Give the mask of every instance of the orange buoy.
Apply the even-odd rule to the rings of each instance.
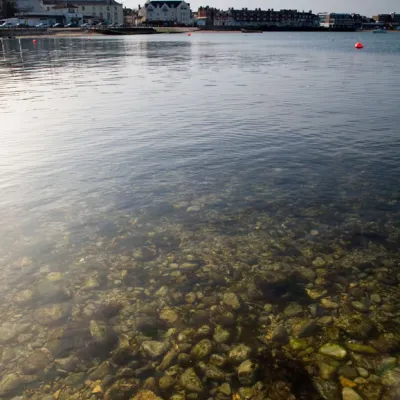
[[[36,44],[37,42],[37,40],[35,39],[33,39],[33,44]]]
[[[362,43],[360,42],[358,42],[355,44],[355,48],[358,49],[363,49],[364,47]]]

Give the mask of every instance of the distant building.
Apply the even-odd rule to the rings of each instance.
[[[248,8],[236,9],[231,8],[226,11],[208,7],[199,7],[197,14],[197,22],[198,26],[233,27],[297,27],[301,28],[318,26],[319,23],[318,16],[314,15],[311,11],[307,12],[294,10],[279,10],[277,11],[273,9],[263,10],[261,8],[250,10]]]
[[[356,24],[354,19],[351,14],[343,13],[319,13],[320,26],[331,29],[350,29],[348,30],[356,29]]]
[[[376,22],[381,23],[388,27],[398,28],[397,27],[400,23],[400,15],[393,12],[394,13],[386,14],[379,14],[376,16],[371,17],[376,21]]]
[[[56,10],[64,10],[65,13],[75,13],[82,16],[81,23],[97,23],[101,22],[109,24],[124,24],[123,10],[122,5],[114,0],[73,0],[69,3],[62,3],[56,0],[43,0],[43,7],[45,7],[47,11],[52,12]],[[70,4],[74,7],[65,7]]]
[[[192,13],[190,8],[190,4],[180,0],[168,0],[164,1],[160,0],[148,0],[142,8],[140,9],[139,14],[143,23],[155,25],[192,25],[193,23]]]

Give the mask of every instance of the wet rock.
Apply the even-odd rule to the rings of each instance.
[[[241,304],[239,298],[236,294],[232,292],[229,292],[224,294],[223,299],[224,304],[225,304],[234,310],[239,310],[241,306]]]
[[[128,400],[133,393],[139,388],[140,382],[138,379],[131,378],[127,379],[121,379],[114,382],[110,388],[105,392],[104,396],[104,400]]]
[[[85,291],[89,291],[94,290],[100,288],[105,281],[105,276],[96,272],[86,278],[83,285],[82,284],[81,290]]]
[[[314,267],[321,268],[325,266],[326,265],[326,261],[321,257],[316,257],[313,261],[312,263]]]
[[[70,386],[75,388],[78,387],[84,382],[86,375],[84,372],[80,372],[78,373],[73,373],[68,375],[64,382],[67,386]]]
[[[34,294],[33,290],[27,289],[19,292],[13,297],[13,301],[16,303],[21,304],[26,304],[30,303],[33,299],[34,298]]]
[[[328,343],[324,345],[319,349],[320,354],[340,360],[341,360],[347,357],[347,353],[346,349],[341,346],[337,344],[332,343]]]
[[[14,359],[16,356],[14,349],[13,349],[10,347],[5,347],[2,352],[1,361],[3,364],[7,363]]]
[[[169,375],[165,375],[159,379],[159,387],[161,391],[166,391],[173,387],[175,383],[175,379],[171,376]]]
[[[303,320],[293,326],[292,331],[291,330],[292,335],[298,338],[303,338],[311,336],[313,334],[317,327],[317,322],[314,320]]]
[[[319,369],[319,374],[322,379],[327,380],[334,378],[340,365],[340,363],[339,362],[332,359],[326,358],[320,358],[317,360],[317,364]]]
[[[382,376],[382,382],[384,385],[391,386],[398,386],[400,383],[400,368],[396,368],[385,371]]]
[[[71,309],[70,304],[66,303],[61,303],[40,307],[34,311],[33,316],[34,321],[42,325],[49,325],[57,323],[65,319],[70,315]]]
[[[373,303],[377,304],[381,304],[382,301],[380,295],[376,293],[372,293],[374,294],[371,294],[370,299]]]
[[[181,342],[186,342],[190,343],[194,337],[196,333],[195,329],[193,328],[187,328],[180,332],[178,336],[178,341]]]
[[[258,365],[257,364],[250,360],[246,360],[240,364],[237,370],[237,373],[239,381],[242,385],[251,385],[254,381],[256,377],[256,373],[258,369]]]
[[[117,336],[111,327],[103,323],[91,319],[89,326],[90,333],[93,340],[97,344],[102,345],[111,344],[117,341]]]
[[[55,283],[47,280],[43,280],[38,282],[34,290],[34,300],[39,301],[42,305],[50,302],[62,302],[70,298],[71,296],[69,291],[58,283]]]
[[[216,381],[225,381],[227,376],[225,372],[213,364],[211,363],[210,363],[206,365],[205,370],[205,375],[209,380]]]
[[[226,396],[231,396],[232,392],[232,391],[231,387],[229,383],[223,383],[218,389],[218,391],[222,394]]]
[[[376,348],[379,352],[384,353],[391,353],[400,350],[400,335],[393,333],[387,332],[389,333],[384,333],[380,335],[377,339],[373,340],[369,341],[375,349]]]
[[[184,367],[188,367],[191,363],[192,360],[190,355],[186,353],[180,353],[178,357],[178,362],[180,366]]]
[[[171,346],[169,342],[147,341],[146,341],[142,343],[142,349],[147,356],[152,359],[156,359],[162,356],[169,350]]]
[[[90,371],[88,378],[89,380],[94,381],[103,379],[103,378],[109,374],[111,370],[111,366],[109,361],[104,361],[104,362],[94,369]]]
[[[319,287],[315,287],[317,288],[307,288],[306,291],[308,295],[312,300],[316,300],[320,299],[326,295],[327,294],[327,290],[323,288]]]
[[[210,362],[212,363],[218,367],[222,367],[227,363],[228,359],[225,355],[217,354],[212,354],[210,357]]]
[[[201,393],[204,389],[202,382],[196,374],[195,370],[193,368],[189,368],[183,372],[180,378],[180,383],[182,387],[191,392]]]
[[[212,329],[211,327],[207,325],[202,325],[197,331],[195,335],[197,337],[206,337],[211,335],[212,333]]]
[[[251,353],[251,348],[243,344],[239,344],[239,345],[234,346],[229,352],[228,356],[230,361],[234,363],[241,363],[249,358],[249,357]]]
[[[162,400],[162,398],[157,396],[155,393],[149,390],[141,390],[143,391],[139,391],[131,400]]]
[[[369,311],[369,307],[367,305],[360,301],[355,301],[351,302],[352,307],[357,311],[364,313],[368,312]]]
[[[309,346],[307,341],[305,340],[300,339],[296,338],[291,338],[290,341],[290,346],[293,350],[298,351],[305,350]]]
[[[374,325],[372,321],[366,317],[361,315],[343,315],[337,320],[335,325],[343,331],[352,338],[361,340],[369,337],[371,333],[374,329]]]
[[[344,387],[342,391],[342,399],[345,400],[363,400],[361,396],[353,389],[348,387]]]
[[[321,305],[324,309],[328,309],[328,310],[332,309],[336,309],[340,306],[335,302],[331,300],[333,299],[327,298],[322,298],[321,301]]]
[[[288,343],[289,339],[289,336],[286,330],[283,326],[278,326],[272,331],[271,338],[272,341],[277,343],[284,344]]]
[[[133,257],[138,261],[144,262],[148,262],[154,260],[157,256],[157,251],[149,247],[143,246],[133,252]]]
[[[340,399],[340,394],[338,386],[336,383],[330,380],[324,380],[316,378],[314,380],[313,379],[314,385],[318,392],[324,400],[336,400]]]
[[[148,390],[153,391],[157,390],[157,382],[155,378],[153,377],[148,377],[143,384],[142,389],[144,390]]]
[[[22,378],[15,373],[11,373],[4,376],[3,377],[0,382],[0,396],[4,396],[9,395],[18,390],[20,390],[23,388],[23,384],[24,382]]]
[[[284,315],[289,318],[295,317],[302,316],[304,312],[303,308],[300,304],[293,302],[286,307],[284,311]]]
[[[311,268],[301,267],[299,268],[297,268],[295,272],[295,276],[298,277],[301,282],[310,282],[314,281],[316,276],[315,272]]]
[[[49,364],[52,360],[51,356],[50,356],[49,352],[46,352],[38,350],[33,352],[25,357],[20,359],[19,363],[19,367],[24,374],[34,374],[38,372],[43,371]]]
[[[160,370],[164,370],[168,368],[179,354],[179,350],[174,346],[166,353],[159,367]]]
[[[208,339],[204,339],[199,342],[192,347],[191,353],[195,358],[199,360],[204,358],[208,356],[211,353],[213,346],[212,342]]]
[[[185,301],[190,304],[196,303],[195,302],[197,299],[197,297],[195,293],[193,292],[191,292],[185,295]]]
[[[0,328],[0,345],[4,345],[10,342],[14,339],[16,334],[14,329],[13,326],[3,326],[1,327]]]
[[[369,383],[359,387],[358,390],[363,397],[367,400],[380,400],[383,392],[383,387],[380,385],[375,384],[371,383]]]
[[[228,311],[224,311],[222,312],[217,314],[214,318],[215,322],[223,326],[231,326],[235,325],[235,316],[232,312]]]
[[[213,340],[217,343],[225,343],[229,340],[230,336],[230,332],[222,327],[218,325],[215,329],[213,337]]]
[[[195,270],[199,267],[199,264],[197,263],[186,262],[182,264],[181,264],[179,268],[181,270],[185,272],[187,272]]]
[[[338,371],[339,375],[340,375],[348,379],[353,380],[357,378],[358,377],[358,373],[356,369],[348,365],[343,365],[345,366],[340,367]]]
[[[350,343],[352,342],[348,343],[347,342],[346,347],[350,350],[359,353],[367,354],[371,354],[372,355],[377,354],[377,350],[373,347],[368,345],[365,345],[357,343]]]
[[[166,308],[168,309],[163,309],[160,313],[160,319],[164,321],[169,324],[173,324],[174,323],[178,320],[179,316],[177,312],[172,309],[170,309]]]
[[[369,374],[368,370],[362,367],[358,367],[356,368],[358,373],[361,377],[366,378],[370,375]]]

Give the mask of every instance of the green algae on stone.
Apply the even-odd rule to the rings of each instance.
[[[331,357],[335,359],[342,360],[346,358],[347,354],[347,353],[346,349],[338,344],[332,343],[326,343],[319,349],[319,353],[326,356]]]
[[[369,354],[373,355],[378,353],[376,349],[373,347],[368,345],[364,345],[362,344],[349,342],[349,343],[346,344],[346,347],[350,350],[358,353]]]
[[[204,387],[201,381],[197,375],[194,369],[195,368],[187,368],[182,374],[180,378],[180,384],[186,389],[191,392],[201,393],[204,389]]]
[[[211,353],[213,346],[212,342],[208,339],[202,339],[202,340],[194,345],[191,351],[191,353],[195,358],[199,360],[204,358],[208,356]]]

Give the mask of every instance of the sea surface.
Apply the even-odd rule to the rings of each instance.
[[[144,388],[165,399],[250,398],[355,399],[353,391],[367,400],[396,398],[400,372],[396,359],[400,346],[400,107],[400,34],[344,33],[268,33],[204,33],[116,37],[48,38],[0,40],[0,371],[0,398],[46,399],[129,399]],[[364,352],[353,348],[348,343],[369,346]],[[353,48],[358,40],[364,44],[363,51]],[[364,333],[351,332],[357,322]],[[293,384],[292,374],[302,378]],[[391,345],[383,345],[390,335]]]

